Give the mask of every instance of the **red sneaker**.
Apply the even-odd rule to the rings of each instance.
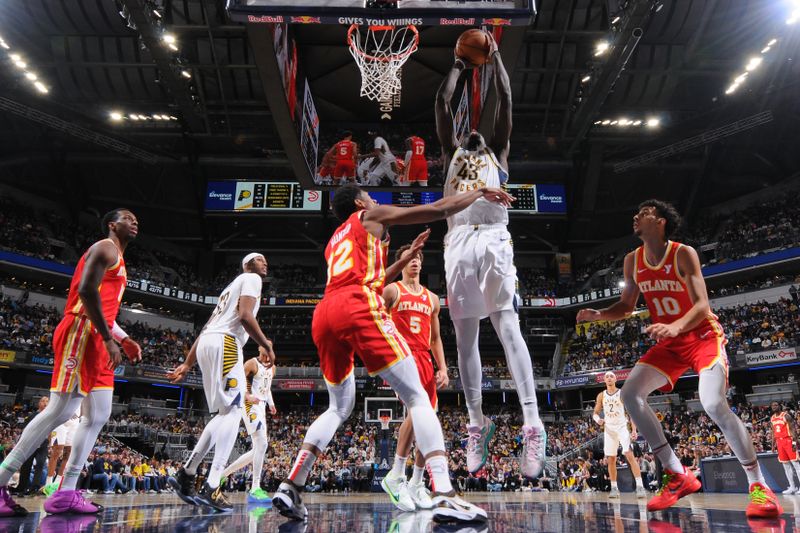
[[[784,512],[776,496],[770,488],[758,482],[750,484],[750,502],[747,507],[746,512],[747,518],[777,518]]]
[[[684,473],[678,473],[665,469],[661,487],[656,495],[647,503],[647,510],[652,512],[665,509],[675,504],[682,497],[698,491],[701,487],[700,481],[696,478],[692,472],[684,468]]]

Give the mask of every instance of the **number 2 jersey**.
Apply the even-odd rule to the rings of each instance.
[[[678,266],[677,253],[684,244],[668,240],[666,253],[658,265],[652,265],[647,261],[643,245],[635,249],[633,278],[645,300],[652,323],[660,323],[669,324],[683,317],[694,305],[684,279],[679,271]],[[717,318],[713,313],[709,313],[707,320],[700,323],[695,329],[711,326],[721,329]]]
[[[460,147],[455,150],[450,161],[444,186],[444,196],[448,197],[485,187],[492,187],[499,188],[508,181],[508,174],[500,165],[494,153],[488,148],[476,151],[467,151]],[[461,225],[498,224],[508,224],[508,215],[506,207],[498,203],[491,202],[483,198],[479,198],[471,205],[465,209],[447,218],[449,231]]]
[[[329,241],[324,253],[327,265],[327,281],[325,295],[346,287],[358,288],[364,286],[375,292],[381,292],[383,288],[385,279],[385,271],[389,242],[388,236],[383,240],[376,238],[365,229],[362,223],[362,218],[365,211],[359,210],[351,215],[344,223],[339,226]]]

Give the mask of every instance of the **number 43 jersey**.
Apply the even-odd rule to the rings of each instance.
[[[221,293],[216,307],[203,330],[202,333],[216,333],[235,337],[240,348],[247,343],[249,336],[242,325],[238,310],[239,298],[243,296],[254,297],[256,301],[253,311],[253,316],[256,316],[259,308],[262,288],[262,279],[257,273],[243,273],[236,277]]]
[[[448,168],[447,175],[444,186],[444,197],[452,196],[486,187],[492,187],[499,188],[508,181],[508,173],[500,166],[494,153],[488,148],[475,151],[468,151],[459,147],[454,152]],[[461,225],[498,224],[508,224],[507,208],[503,205],[480,198],[467,208],[447,218],[449,231]]]
[[[325,257],[327,265],[327,281],[325,295],[346,287],[355,288],[362,286],[378,293],[382,291],[385,279],[385,269],[387,258],[389,242],[388,233],[382,241],[369,233],[362,224],[362,218],[365,211],[361,210],[354,213],[341,225],[337,229],[325,248]],[[343,314],[349,310],[342,309]]]

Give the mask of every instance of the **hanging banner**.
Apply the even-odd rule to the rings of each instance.
[[[555,253],[555,259],[559,281],[566,282],[570,281],[572,277],[571,257],[571,253]]]

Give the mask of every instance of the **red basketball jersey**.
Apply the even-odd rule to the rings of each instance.
[[[383,241],[370,234],[362,225],[361,218],[365,211],[361,210],[352,214],[343,224],[339,226],[326,247],[325,254],[328,275],[325,294],[349,286],[355,287],[364,286],[376,292],[382,291],[385,278],[385,268],[387,257],[389,241],[388,234]]]
[[[434,295],[424,286],[419,293],[412,293],[402,282],[398,281],[394,284],[398,290],[398,297],[390,311],[395,325],[413,352],[426,352],[430,350],[431,332],[431,319],[434,308]]]
[[[104,317],[109,326],[115,321],[127,282],[125,263],[121,253],[118,252],[117,262],[106,270],[98,289],[100,294],[101,304]],[[70,288],[65,308],[65,314],[71,314],[83,316],[87,316],[82,302],[79,296],[78,291],[86,260],[88,249],[79,260],[70,283]]]
[[[685,282],[678,269],[677,254],[683,244],[668,240],[666,253],[658,265],[650,265],[645,256],[643,246],[638,247],[635,252],[633,278],[644,298],[650,313],[651,322],[669,324],[684,316],[694,304],[692,301]],[[710,313],[708,319],[716,321],[717,317]]]
[[[772,416],[770,420],[775,439],[787,438],[791,437],[788,430],[787,424],[785,419],[786,413],[782,412]]]
[[[353,141],[343,140],[336,143],[334,152],[337,162],[346,161],[350,162],[354,161],[355,145]]]
[[[425,142],[423,139],[416,136],[410,136],[411,144],[412,160],[426,160],[425,153]]]

